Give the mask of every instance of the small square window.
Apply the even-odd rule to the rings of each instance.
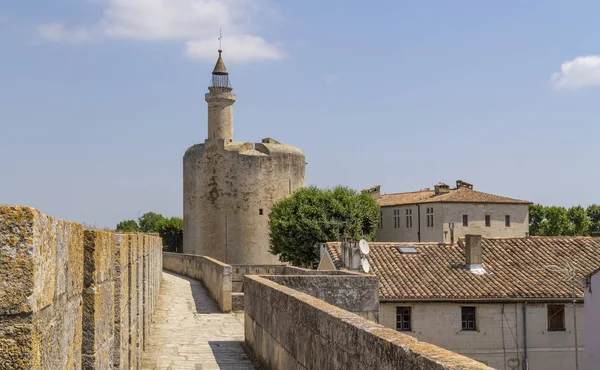
[[[550,303],[547,307],[548,323],[548,331],[565,331],[565,314],[564,305],[550,305]]]
[[[468,227],[468,215],[463,215],[463,227]]]
[[[509,227],[511,226],[511,222],[510,215],[505,215],[505,227]]]
[[[396,307],[396,331],[411,331],[411,307]]]
[[[461,307],[461,312],[462,330],[465,331],[473,331],[477,330],[476,327],[476,308],[474,307]]]
[[[491,227],[491,216],[489,215],[485,215],[485,227]]]

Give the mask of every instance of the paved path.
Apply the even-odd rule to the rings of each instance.
[[[163,281],[161,287],[159,300],[154,317],[142,362],[142,370],[212,370],[216,369],[227,370],[255,370],[241,346],[244,339],[243,314],[222,314],[199,282],[170,272],[163,271]]]

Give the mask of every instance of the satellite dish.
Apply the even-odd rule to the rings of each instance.
[[[367,259],[363,257],[361,260],[361,262],[362,268],[365,273],[369,273],[370,269],[370,265]]]
[[[369,245],[367,241],[363,239],[362,238],[359,242],[359,247],[361,251],[364,255],[368,255],[370,251],[370,249]]]

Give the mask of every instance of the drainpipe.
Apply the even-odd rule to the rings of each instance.
[[[421,226],[420,219],[421,221],[420,214],[420,206],[421,205],[417,204],[418,210],[417,218],[418,222],[418,242],[421,242]]]
[[[523,302],[522,307],[523,321],[523,325],[524,347],[524,353],[523,368],[524,370],[528,370],[529,369],[528,364],[527,343],[527,321],[526,317],[527,312],[526,308],[527,302]]]

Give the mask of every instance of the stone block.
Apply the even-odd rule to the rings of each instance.
[[[11,368],[62,368],[79,369],[81,365],[81,294],[83,279],[83,226],[67,222],[44,215],[32,208],[0,206],[0,364],[10,363]]]
[[[40,345],[38,351],[40,358],[40,368],[45,369],[81,369],[82,318],[82,300],[81,296],[76,296],[72,297],[68,301],[64,295],[63,297],[50,306],[41,311],[34,319],[34,331],[40,340]]]
[[[114,242],[114,235],[108,232],[95,230],[86,230],[84,234],[84,287],[88,287],[92,285],[112,279],[113,256]]]
[[[37,215],[36,211],[31,208],[0,206],[0,315],[7,315],[30,312],[34,310],[33,303],[28,298],[34,294],[34,282],[35,256],[30,255],[34,248],[34,230],[33,225]]]
[[[86,288],[83,294],[83,328],[84,334],[82,346],[82,352],[89,355],[93,354],[106,343],[114,341],[114,316],[113,293],[113,284],[110,280],[103,283]]]
[[[92,354],[86,354],[82,355],[82,370],[89,370],[112,369],[112,342],[104,344],[102,347],[97,348],[96,352]]]
[[[38,353],[40,349],[41,339],[36,333],[32,322],[33,318],[33,314],[29,314],[16,316],[0,316],[0,364],[11,364],[12,368],[17,369],[39,369],[40,361],[39,356],[33,356],[32,354]]]

